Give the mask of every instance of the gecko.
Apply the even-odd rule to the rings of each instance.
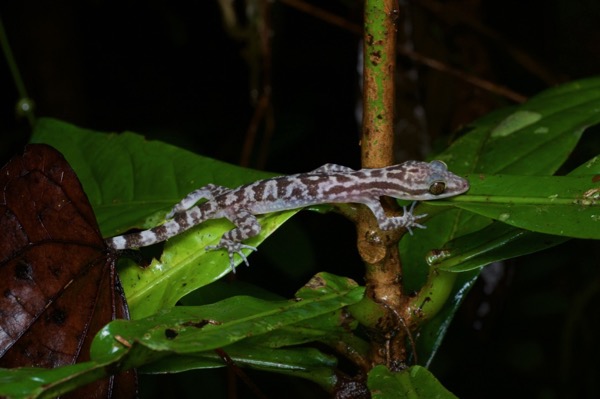
[[[356,170],[338,164],[326,164],[310,172],[276,177],[260,180],[233,189],[213,184],[209,184],[190,193],[167,213],[165,224],[147,230],[106,239],[107,245],[116,250],[144,247],[169,239],[207,220],[225,218],[234,224],[235,228],[223,234],[217,246],[206,246],[206,250],[225,249],[228,253],[231,269],[235,271],[234,254],[238,254],[248,266],[248,259],[241,249],[258,250],[242,242],[259,234],[262,228],[255,215],[301,208],[315,205],[335,203],[353,203],[364,204],[371,210],[381,230],[405,228],[412,236],[412,228],[426,228],[417,222],[427,214],[414,215],[413,211],[417,201],[439,199],[455,196],[465,192],[470,188],[467,180],[449,171],[445,163],[438,160],[429,162],[409,161],[388,167]],[[414,201],[408,209],[404,206],[402,216],[386,216],[379,199],[384,196]]]

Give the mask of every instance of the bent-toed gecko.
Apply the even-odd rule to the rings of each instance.
[[[138,248],[166,240],[210,219],[226,218],[234,224],[235,228],[225,233],[217,245],[206,247],[207,250],[225,249],[228,253],[232,270],[234,270],[234,254],[238,253],[247,265],[249,264],[241,249],[257,249],[242,242],[247,239],[258,235],[262,229],[255,216],[256,215],[329,203],[362,203],[372,211],[382,231],[405,227],[412,235],[411,227],[426,228],[416,221],[427,215],[413,215],[414,202],[408,211],[405,206],[403,216],[388,217],[381,206],[380,197],[385,196],[413,201],[439,199],[453,196],[466,192],[469,187],[468,181],[450,172],[442,161],[425,162],[408,161],[401,164],[381,168],[356,170],[336,164],[327,164],[310,172],[261,180],[232,189],[210,184],[190,193],[167,214],[167,221],[162,225],[143,231],[107,239],[107,245],[115,249]],[[195,205],[200,199],[206,199],[206,202]]]

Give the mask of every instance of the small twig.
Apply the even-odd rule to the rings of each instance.
[[[430,68],[447,74],[453,76],[474,86],[484,90],[504,97],[518,103],[522,103],[526,101],[527,97],[506,87],[481,78],[450,66],[442,62],[425,56],[410,50],[398,47],[398,52],[415,62],[430,67]]]
[[[399,47],[397,50],[400,54],[410,59],[414,62],[450,75],[481,89],[509,99],[518,103],[526,101],[527,97],[508,88],[479,77],[449,66],[444,62],[428,57],[417,52]],[[356,24],[334,14],[299,0],[280,0],[280,2],[306,13],[317,18],[356,34],[362,35],[362,27]],[[536,61],[532,59],[533,65],[540,65]],[[521,50],[515,49],[514,51],[523,53]],[[494,37],[498,37],[497,33]]]
[[[219,348],[220,349],[215,349],[216,354],[220,357],[228,367],[229,370],[231,371],[246,384],[246,385],[258,398],[263,399],[269,399],[248,376],[241,368],[237,366],[233,360],[224,350]]]
[[[332,25],[340,27],[348,31],[350,31],[358,35],[362,35],[363,30],[361,26],[320,8],[318,7],[300,0],[279,0],[279,2],[284,4],[317,18],[327,22]]]
[[[262,121],[265,120],[265,117],[268,113],[270,106],[270,90],[263,88],[263,89],[256,103],[254,113],[246,131],[245,140],[242,148],[242,152],[240,160],[240,165],[246,167],[250,165],[250,160],[253,147],[254,148],[258,131]]]
[[[452,5],[433,0],[413,0],[414,3],[428,10],[436,15],[439,19],[447,21],[457,21],[469,27],[480,34],[493,40],[506,50],[513,59],[527,70],[549,85],[555,85],[564,80],[536,60],[528,53],[506,40],[501,34],[467,15]]]
[[[269,0],[261,0],[259,13],[261,14],[260,22],[257,26],[259,41],[259,52],[261,59],[261,70],[260,93],[256,104],[254,113],[247,130],[240,160],[240,165],[249,167],[252,151],[255,146],[257,134],[262,122],[264,121],[264,135],[257,159],[256,167],[262,168],[266,162],[269,145],[274,129],[274,121],[271,100],[271,67],[272,63],[271,44],[271,6]]]
[[[416,343],[412,332],[409,326],[404,319],[396,309],[389,308],[405,331],[406,335],[408,338],[410,343],[415,364],[419,363],[418,362]]]

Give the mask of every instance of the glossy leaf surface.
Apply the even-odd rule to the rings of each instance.
[[[589,169],[590,174],[586,176],[509,176],[501,175],[481,176],[476,184],[474,183],[468,198],[461,199],[461,208],[508,224],[535,232],[580,238],[600,238],[600,177],[600,161],[595,163],[595,167]]]
[[[321,274],[314,277],[308,285],[318,284],[318,289],[327,290],[317,297],[304,298],[300,295],[298,300],[288,301],[267,301],[251,297],[241,296],[229,298],[214,304],[195,307],[175,307],[150,317],[135,322],[129,321],[116,321],[108,325],[93,346],[92,352],[110,353],[122,347],[112,337],[118,335],[131,342],[136,341],[153,350],[167,350],[182,354],[204,351],[226,346],[244,339],[271,332],[286,326],[330,313],[361,299],[364,289],[349,280],[330,275]],[[335,283],[343,281],[341,286]]]

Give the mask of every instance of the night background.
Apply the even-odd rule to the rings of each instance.
[[[0,2],[0,17],[37,117],[52,117],[90,129],[110,132],[133,131],[226,162],[285,174],[307,171],[329,162],[360,168],[360,35],[352,28],[362,24],[362,2],[350,0],[269,1],[270,49],[262,53],[254,21],[245,14],[245,1],[233,1],[237,24],[227,26],[218,1],[5,1]],[[428,157],[448,146],[465,124],[495,109],[516,103],[495,89],[485,90],[466,81],[465,76],[476,76],[525,98],[569,80],[597,75],[600,71],[600,2],[591,0],[517,1],[426,1],[400,1],[399,46],[442,63],[441,72],[403,54],[398,56],[397,97],[397,162]],[[494,265],[495,283],[478,282],[455,319],[431,369],[442,384],[460,398],[563,398],[600,397],[599,366],[600,245],[595,241],[573,240],[550,250]],[[298,259],[298,268],[285,275],[269,266],[269,258],[294,247],[273,235],[253,258],[253,268],[240,270],[239,279],[263,283],[278,294],[290,297],[299,284],[320,269],[352,277],[362,283],[361,259],[347,245],[356,239],[352,225],[338,216],[303,212],[281,229],[298,235],[310,252]],[[142,398],[175,397],[224,397],[225,368],[170,376],[141,376]],[[0,65],[0,160],[3,164],[26,144],[31,130],[26,118],[18,118],[14,108],[19,96],[4,56]],[[247,372],[270,398],[287,391],[289,398],[317,397],[323,393],[305,381],[251,371]],[[600,153],[599,128],[589,129],[563,172]],[[345,27],[317,17],[311,5],[343,19]],[[254,397],[241,387],[240,397]],[[307,13],[298,8],[298,3],[309,6]],[[247,133],[255,127],[255,139]]]

